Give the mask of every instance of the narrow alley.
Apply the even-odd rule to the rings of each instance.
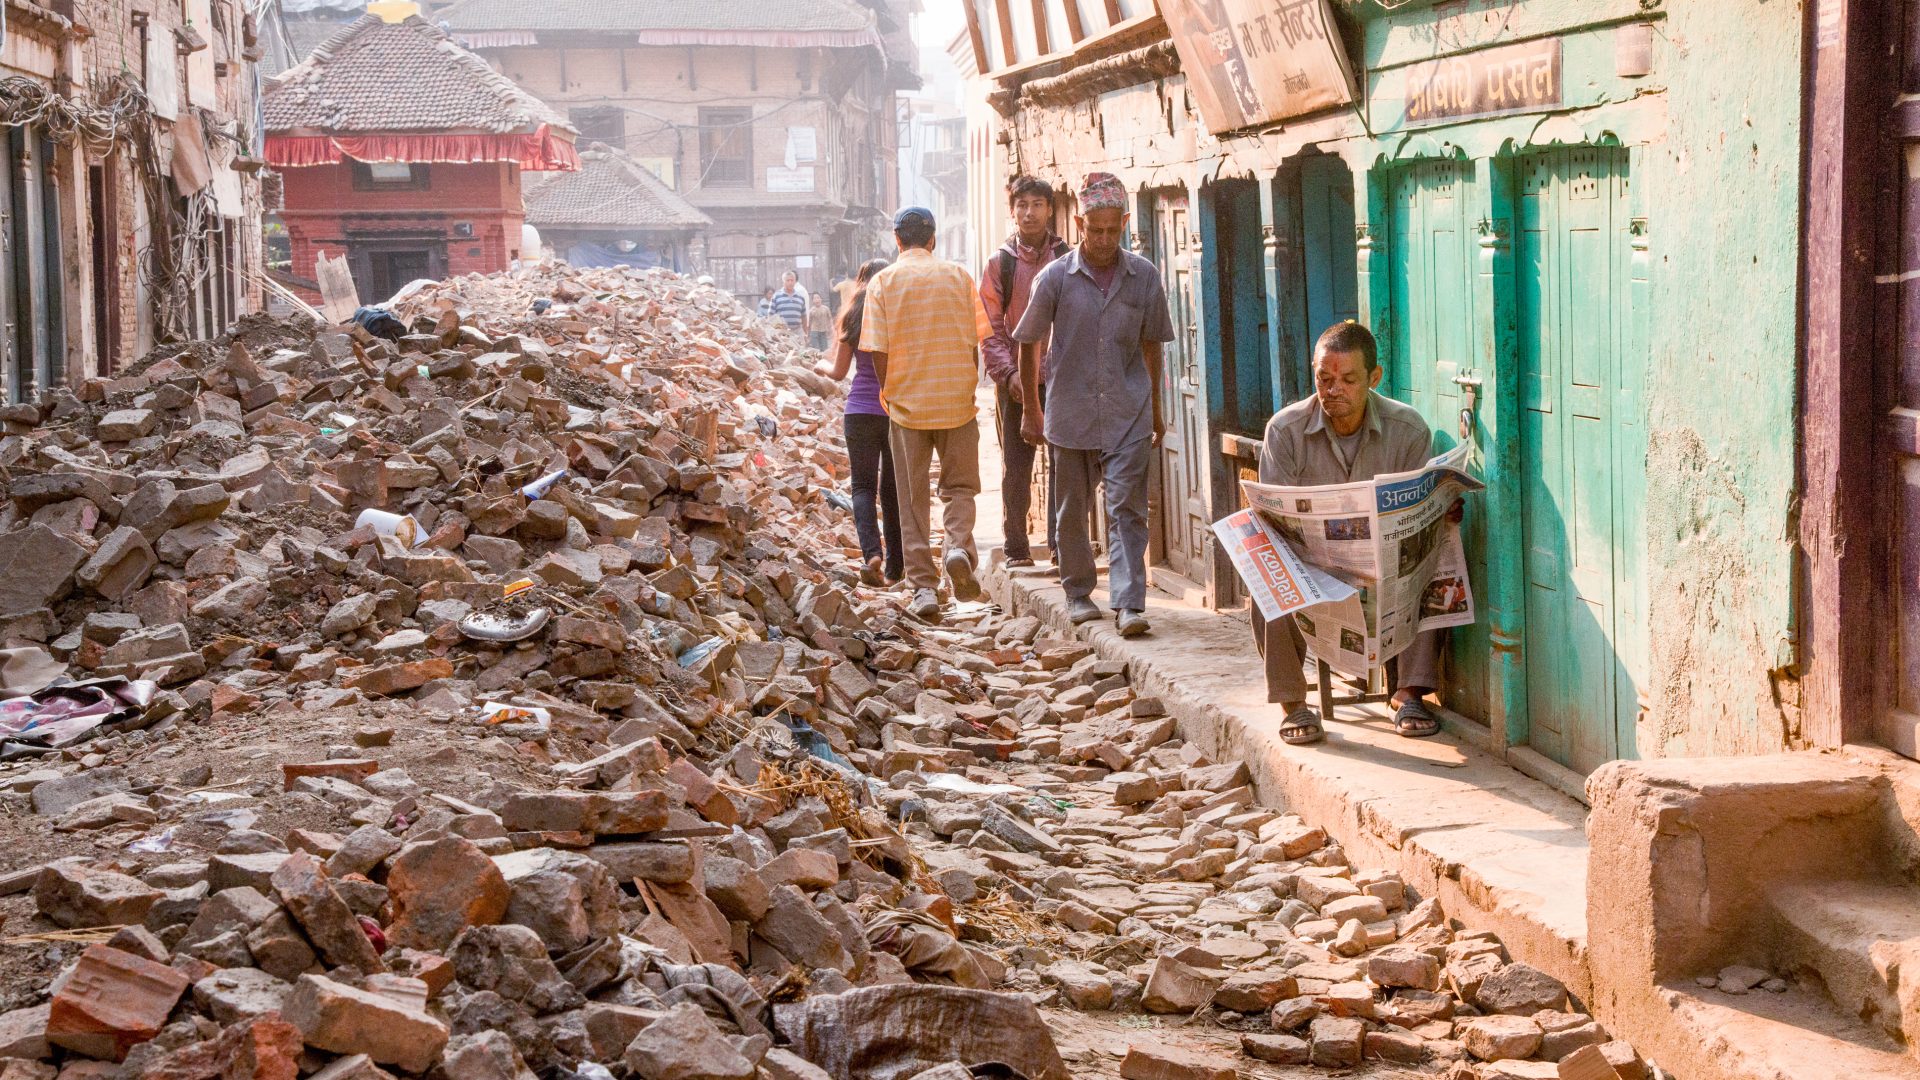
[[[0,853],[0,1080],[1920,1080],[1920,0],[3,0],[0,13]]]

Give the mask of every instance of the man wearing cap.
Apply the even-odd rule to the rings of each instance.
[[[1041,271],[1013,337],[1022,344],[1023,434],[1033,445],[1051,444],[1056,499],[1057,560],[1073,623],[1090,622],[1102,614],[1090,595],[1097,579],[1087,518],[1095,483],[1104,484],[1110,537],[1109,596],[1122,637],[1148,632],[1145,605],[1149,463],[1165,429],[1159,394],[1163,344],[1174,336],[1166,295],[1158,271],[1150,261],[1120,248],[1129,218],[1127,190],[1112,173],[1096,172],[1086,177],[1079,196],[1079,246]],[[1051,334],[1045,369],[1046,397],[1042,408],[1038,345]]]
[[[938,455],[945,538],[944,565],[956,600],[976,600],[982,594],[975,575],[974,500],[980,489],[974,394],[978,379],[977,346],[987,330],[970,275],[959,265],[933,257],[935,225],[931,210],[909,206],[894,216],[894,231],[900,258],[873,277],[867,288],[859,348],[871,354],[891,423],[890,443],[895,463],[905,574],[913,592],[908,611],[929,622],[939,617],[938,576],[932,559],[929,486],[933,458]]]

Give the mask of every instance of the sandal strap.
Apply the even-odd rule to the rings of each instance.
[[[1312,728],[1322,726],[1321,718],[1317,712],[1309,706],[1302,706],[1287,714],[1282,723],[1282,729],[1295,728]]]

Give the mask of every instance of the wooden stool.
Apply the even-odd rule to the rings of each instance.
[[[1316,658],[1319,704],[1319,710],[1323,722],[1332,721],[1335,705],[1358,705],[1389,702],[1392,695],[1385,690],[1385,682],[1382,669],[1374,668],[1370,673],[1360,693],[1346,696],[1336,696],[1334,690],[1334,674],[1327,663]],[[1360,686],[1345,675],[1341,677],[1349,681],[1350,685]]]

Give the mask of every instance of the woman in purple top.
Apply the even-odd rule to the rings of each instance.
[[[897,509],[894,467],[889,446],[889,420],[880,395],[880,386],[870,354],[856,348],[861,332],[866,287],[875,274],[888,265],[888,260],[876,258],[861,266],[856,276],[856,289],[838,318],[838,340],[830,360],[822,360],[815,371],[837,381],[852,368],[854,373],[845,404],[844,429],[850,467],[853,509],[863,562],[861,580],[872,587],[899,581],[903,576],[903,555]],[[884,548],[882,542],[880,510],[884,508]]]

